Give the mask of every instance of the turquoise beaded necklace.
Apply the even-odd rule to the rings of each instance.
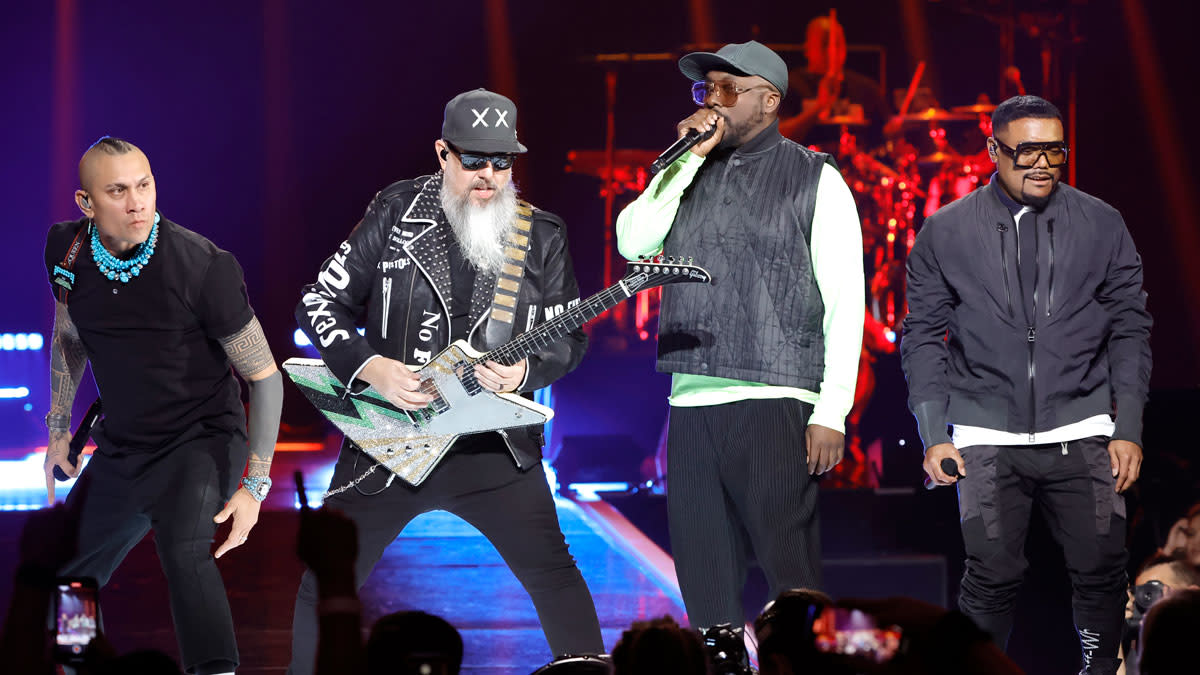
[[[112,255],[102,244],[95,224],[91,224],[91,246],[93,259],[104,276],[111,281],[119,281],[127,284],[132,278],[137,277],[148,262],[154,252],[158,233],[158,227],[161,216],[156,212],[154,218],[154,223],[147,239],[136,247],[134,256],[126,260],[119,259]]]

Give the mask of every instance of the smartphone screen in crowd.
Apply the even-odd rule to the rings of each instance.
[[[902,635],[901,629],[897,626],[879,627],[874,617],[862,610],[828,607],[813,622],[813,633],[817,649],[824,652],[852,656],[877,663],[889,662],[899,649]]]
[[[97,585],[95,579],[84,577],[61,577],[56,580],[56,590],[54,606],[55,626],[54,652],[56,661],[60,663],[80,662],[87,647],[96,636],[99,618]]]

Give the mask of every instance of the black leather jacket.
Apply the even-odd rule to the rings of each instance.
[[[422,365],[451,344],[450,300],[452,293],[447,252],[442,242],[453,235],[441,209],[439,193],[442,173],[396,183],[379,192],[368,206],[365,215],[335,253],[323,263],[316,283],[305,286],[295,316],[333,374],[353,392],[360,392],[369,385],[355,378],[369,359],[378,354],[411,365]],[[563,223],[556,215],[535,208],[532,222],[531,241],[512,332],[515,336],[580,302]],[[587,336],[579,330],[528,357],[526,378],[518,391],[528,397],[574,369],[583,358],[587,345]],[[543,437],[541,425],[500,433],[518,466],[524,470],[540,462]],[[485,313],[472,323],[470,341],[479,349],[489,319]],[[359,336],[355,322],[365,314],[365,335]]]

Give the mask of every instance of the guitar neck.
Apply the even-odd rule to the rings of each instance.
[[[479,361],[493,361],[505,365],[514,365],[531,354],[565,337],[588,322],[598,317],[632,295],[622,280],[544,323],[519,335],[507,343],[481,356]]]

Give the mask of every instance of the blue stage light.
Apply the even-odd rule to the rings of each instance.
[[[567,489],[576,493],[577,497],[582,501],[597,501],[601,499],[598,493],[605,492],[628,492],[630,488],[630,484],[626,482],[592,482],[590,483],[571,483],[567,485]]]
[[[26,387],[23,386],[19,387],[0,387],[0,399],[14,399],[25,398],[30,395],[30,390]]]
[[[42,349],[44,345],[44,338],[42,334],[38,333],[4,333],[0,335],[0,351],[37,351]]]

